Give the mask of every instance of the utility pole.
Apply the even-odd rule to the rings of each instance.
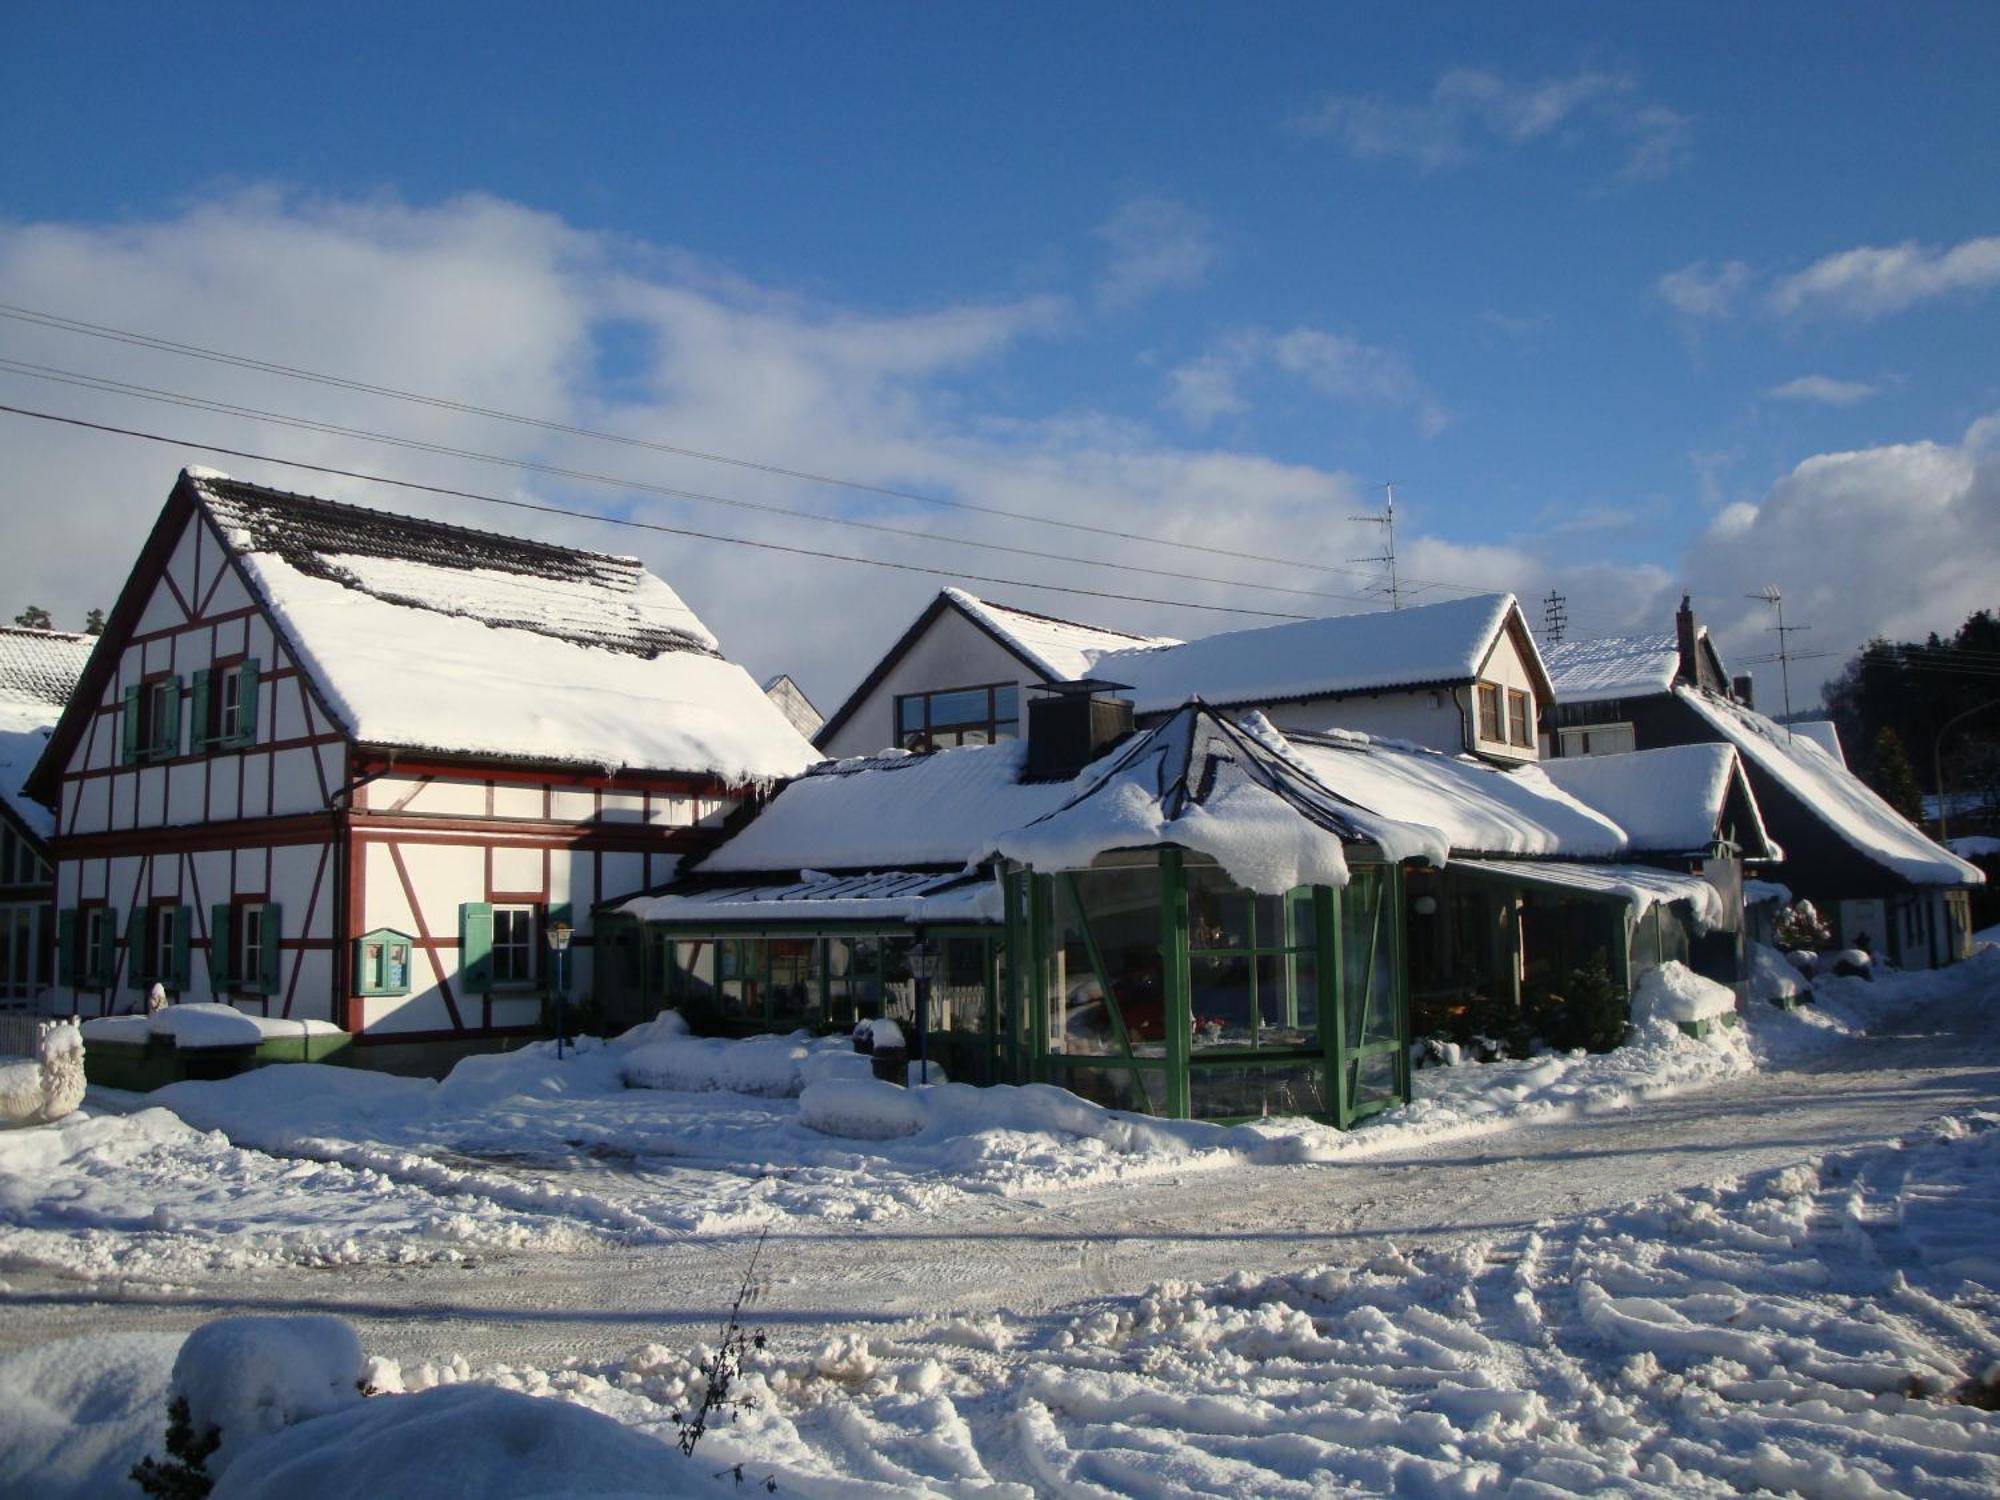
[[[1783,685],[1784,719],[1788,743],[1793,737],[1791,725],[1792,707],[1789,688],[1789,634],[1810,630],[1811,626],[1787,626],[1784,621],[1782,593],[1774,583],[1758,593],[1745,597],[1772,605],[1776,613],[1776,624],[1772,628],[1778,636],[1777,657],[1781,667],[1781,680]]]
[[[1567,623],[1565,596],[1552,588],[1544,600],[1544,633],[1547,644],[1553,645],[1562,643]]]
[[[1349,516],[1351,521],[1380,525],[1385,528],[1386,547],[1383,555],[1349,560],[1356,563],[1386,564],[1388,583],[1388,589],[1392,610],[1400,610],[1400,590],[1398,578],[1394,524],[1394,507],[1393,482],[1384,484],[1386,498],[1384,515]]]

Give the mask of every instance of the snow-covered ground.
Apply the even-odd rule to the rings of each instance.
[[[1809,1493],[1971,1493],[1995,1480],[1992,1416],[1944,1398],[1995,1361],[1997,1120],[1999,953],[1946,972],[1816,981],[1818,1004],[1792,1014],[1761,1005],[1699,1042],[1656,1020],[1618,1053],[1421,1070],[1418,1103],[1349,1135],[1291,1121],[1228,1129],[1115,1116],[1050,1090],[870,1090],[836,1052],[779,1039],[708,1065],[717,1048],[655,1033],[558,1062],[544,1050],[478,1061],[442,1084],[296,1066],[130,1100],[98,1099],[61,1125],[0,1135],[0,1294],[11,1302],[9,1346],[84,1331],[85,1346],[24,1348],[1,1365],[0,1492],[85,1493],[152,1439],[178,1336],[216,1311],[338,1300],[412,1388],[465,1379],[584,1402],[645,1433],[666,1434],[713,1307],[728,1300],[755,1229],[774,1229],[761,1405],[708,1437],[691,1482],[739,1459],[792,1493],[972,1492],[997,1480],[1045,1491],[1306,1493],[1309,1487],[1430,1491],[1517,1482],[1679,1492],[1762,1483]],[[1936,1113],[1935,1098],[1956,1121],[1794,1171],[1829,1145],[1896,1134]],[[877,1135],[890,1095],[909,1134]],[[340,1267],[336,1282],[302,1284],[298,1267]],[[435,1420],[483,1421],[476,1401]]]

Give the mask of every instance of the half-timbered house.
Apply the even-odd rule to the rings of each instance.
[[[54,873],[48,842],[54,830],[50,811],[26,796],[22,790],[79,678],[94,642],[90,636],[15,626],[0,628],[0,1008],[35,1008],[54,983]]]
[[[758,786],[801,771],[813,750],[672,589],[632,560],[287,493],[192,469],[181,474],[142,549],[75,695],[28,784],[55,814],[61,1006],[97,1015],[132,1009],[155,982],[177,1000],[226,1000],[255,1014],[334,1021],[365,1043],[481,1042],[537,1028],[555,984],[581,996],[591,988],[593,905],[662,881]],[[568,970],[559,974],[544,936],[560,924],[575,924]]]

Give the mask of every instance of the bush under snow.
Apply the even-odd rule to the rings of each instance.
[[[210,1473],[219,1476],[259,1439],[299,1422],[357,1405],[366,1364],[356,1331],[343,1319],[322,1314],[286,1317],[225,1317],[196,1328],[183,1344],[174,1365],[170,1395],[186,1399],[193,1432],[199,1437],[213,1427],[221,1432],[221,1444],[207,1462]]]

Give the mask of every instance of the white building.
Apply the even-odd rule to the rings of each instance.
[[[672,589],[631,558],[608,556],[276,491],[193,470],[177,481],[109,618],[105,635],[28,786],[56,814],[61,1008],[97,1014],[130,1010],[156,980],[179,1000],[224,1000],[258,1014],[334,1021],[366,1042],[488,1039],[537,1027],[556,977],[544,936],[558,921],[575,924],[567,991],[590,992],[592,904],[663,881],[756,786],[799,772],[816,757],[808,744]]]

